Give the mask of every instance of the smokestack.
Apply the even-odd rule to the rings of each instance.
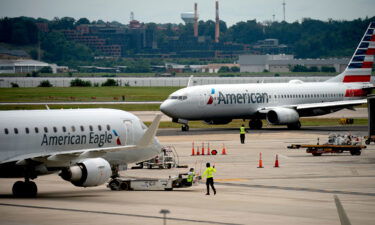
[[[219,41],[220,30],[219,25],[219,4],[217,0],[216,2],[216,17],[215,32],[215,42],[218,43]]]
[[[194,6],[194,37],[198,37],[198,16],[197,7],[197,3],[195,3]]]
[[[285,4],[286,6],[285,0],[284,0],[282,4],[283,6],[283,21],[285,21]]]

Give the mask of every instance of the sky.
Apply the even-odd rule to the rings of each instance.
[[[215,0],[96,0],[0,0],[0,18],[5,17],[12,17],[25,16],[37,18],[40,17],[48,19],[59,18],[67,16],[77,19],[85,17],[91,20],[117,21],[124,24],[128,24],[130,19],[130,12],[134,12],[135,19],[146,23],[150,22],[161,23],[183,23],[180,17],[182,12],[193,12],[194,2],[198,3],[199,20],[215,20]],[[285,0],[286,6],[286,22],[300,21],[304,18],[312,18],[326,21],[331,18],[337,20],[351,20],[355,19],[375,16],[375,0]],[[256,19],[258,21],[272,20],[275,14],[275,21],[282,21],[283,17],[283,8],[282,4],[283,0],[219,0],[220,19],[224,21],[230,26],[238,22]]]

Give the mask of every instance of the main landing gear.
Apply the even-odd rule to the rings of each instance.
[[[290,124],[287,124],[288,129],[291,130],[299,130],[301,128],[301,124],[299,120],[298,122]]]
[[[183,124],[181,128],[181,131],[189,131],[189,125],[187,124]]]
[[[262,129],[262,125],[263,125],[261,120],[259,119],[253,119],[249,121],[249,125],[250,129],[256,129],[254,130]]]
[[[28,180],[30,179],[25,178],[25,181],[18,181],[14,183],[12,190],[14,197],[29,198],[31,198],[36,197],[37,193],[37,186],[35,183],[35,182]]]

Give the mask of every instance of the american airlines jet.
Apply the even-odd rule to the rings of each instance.
[[[188,86],[173,93],[161,104],[160,109],[163,113],[171,117],[173,122],[181,123],[183,132],[189,130],[188,120],[202,120],[209,124],[226,124],[230,122],[234,119],[250,119],[249,127],[253,129],[262,129],[262,119],[266,119],[270,124],[279,125],[287,125],[289,129],[298,129],[302,126],[299,121],[299,117],[304,117],[322,115],[337,111],[346,108],[350,108],[356,105],[366,103],[366,95],[374,87],[370,82],[375,50],[375,23],[371,23],[365,33],[349,63],[344,72],[324,82],[305,83],[299,80],[292,80],[287,83],[233,84],[191,86],[191,80],[189,81]]]
[[[20,197],[34,197],[37,193],[37,186],[32,180],[39,176],[58,172],[61,177],[76,186],[83,187],[97,186],[103,184],[112,176],[116,176],[120,165],[147,160],[160,153],[161,146],[155,136],[160,121],[161,115],[157,115],[148,129],[139,118],[128,112],[110,109],[73,109],[71,110],[40,110],[0,111],[0,178],[24,178],[26,182],[18,181],[13,185],[13,195]]]

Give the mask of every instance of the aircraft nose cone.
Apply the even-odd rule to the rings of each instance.
[[[173,109],[172,103],[168,100],[164,101],[160,106],[160,108],[161,112],[162,112],[167,115],[170,116],[171,116],[172,112],[173,114],[173,110],[172,107]]]

